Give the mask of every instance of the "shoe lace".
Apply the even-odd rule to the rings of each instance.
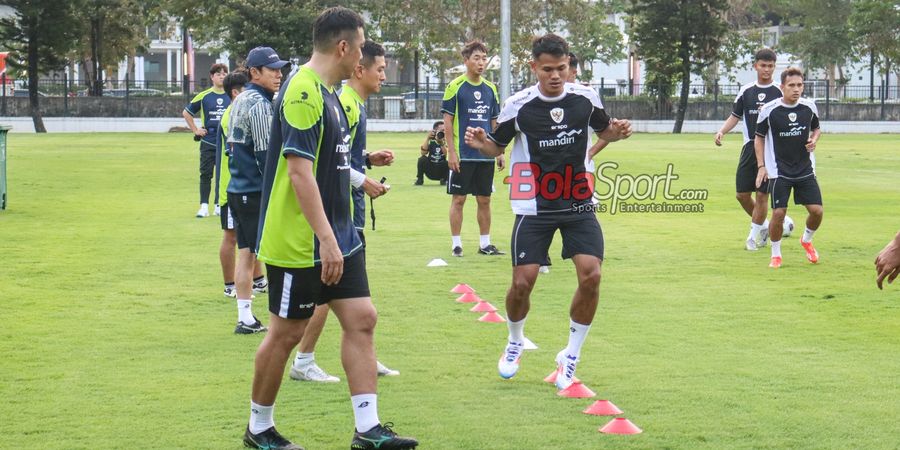
[[[506,353],[506,362],[514,362],[519,356],[521,351],[519,346],[511,343],[507,346]]]
[[[397,432],[396,434],[391,428],[395,425],[391,422],[387,422],[385,423],[380,425],[380,430],[382,434],[387,435],[392,437],[397,436]]]

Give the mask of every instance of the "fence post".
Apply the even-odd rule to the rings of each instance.
[[[426,80],[425,91],[426,95],[424,103],[424,110],[423,119],[428,119],[430,112],[430,76],[426,76]]]
[[[125,117],[130,117],[130,95],[129,76],[130,74],[126,72],[125,77]]]
[[[600,89],[600,93],[599,91],[601,101],[604,101],[605,81],[605,77],[601,77]]]
[[[68,116],[68,100],[69,92],[68,77],[68,73],[66,72],[63,77],[64,82],[63,85],[64,89],[63,94],[64,112],[64,116]]]
[[[719,82],[717,78],[714,83],[714,104],[715,116],[716,118],[720,117],[719,106]]]
[[[2,112],[0,115],[7,116],[7,99],[6,101],[7,93],[7,78],[5,70],[2,76],[2,91],[2,108]]]
[[[883,120],[885,119],[885,107],[886,87],[885,80],[883,79],[881,80],[880,95],[880,119]]]
[[[830,104],[830,80],[827,79],[825,80],[826,90],[825,94],[826,98],[825,110],[825,114],[824,116],[825,120],[829,120],[830,116],[829,112]]]
[[[658,101],[657,110],[658,108],[657,119],[662,121],[662,110],[665,104],[665,100],[663,98],[661,86],[662,82],[658,79],[657,86],[657,93]]]

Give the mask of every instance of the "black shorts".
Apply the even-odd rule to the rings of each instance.
[[[770,195],[770,205],[773,210],[779,208],[787,208],[789,200],[792,190],[794,194],[794,205],[822,205],[822,198],[820,189],[814,174],[807,177],[799,179],[789,179],[781,177],[774,179],[770,179],[768,183],[768,191]]]
[[[447,186],[447,193],[453,195],[465,195],[490,196],[493,191],[493,180],[495,169],[495,162],[492,160],[482,162],[470,161],[460,162],[460,171],[456,172],[450,171]]]
[[[593,255],[602,260],[604,255],[604,244],[602,231],[595,214],[589,213],[561,213],[559,214],[517,215],[514,224],[511,245],[513,266],[532,264],[545,265],[551,265],[548,253],[549,248],[556,230],[560,230],[563,239],[562,258],[568,259],[578,254]]]
[[[234,215],[231,210],[228,203],[220,205],[220,218],[221,226],[222,230],[235,230],[235,220]]]
[[[764,194],[768,192],[766,182],[757,188],[756,181],[758,174],[758,165],[755,154],[754,141],[752,140],[743,146],[736,172],[735,180],[736,182],[736,192],[741,193],[757,191]]]
[[[239,249],[248,248],[255,253],[259,221],[261,192],[237,194],[229,192],[227,204],[230,208],[235,220],[235,228],[237,245]]]
[[[269,312],[288,319],[307,319],[311,317],[316,305],[323,305],[335,300],[365,297],[370,297],[365,260],[365,251],[362,250],[344,259],[343,275],[337,285],[327,286],[321,282],[321,266],[306,268],[284,268],[266,264],[269,287]]]

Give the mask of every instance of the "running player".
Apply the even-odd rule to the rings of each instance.
[[[447,156],[450,171],[446,191],[452,196],[449,216],[450,220],[452,256],[463,257],[461,234],[464,206],[468,195],[474,195],[477,203],[477,219],[480,231],[479,253],[487,255],[503,255],[490,240],[491,215],[490,198],[493,191],[494,159],[485,156],[464,144],[463,135],[467,127],[479,127],[487,131],[493,130],[499,110],[499,98],[494,84],[482,78],[487,62],[487,48],[481,41],[473,41],[466,44],[462,50],[466,72],[448,84],[443,97],[442,110],[448,147]],[[504,169],[503,155],[496,158],[498,170]]]
[[[755,135],[755,151],[758,167],[757,186],[763,186],[768,179],[768,191],[771,198],[772,217],[769,226],[769,234],[771,241],[771,256],[770,267],[778,268],[782,265],[781,242],[783,224],[792,190],[794,194],[794,204],[804,205],[808,212],[806,227],[800,242],[806,253],[807,259],[812,263],[818,263],[819,256],[812,243],[813,235],[820,225],[823,217],[822,197],[815,173],[815,148],[821,133],[817,109],[813,101],[801,97],[804,87],[803,72],[796,68],[787,68],[781,75],[781,87],[784,97],[765,104],[760,110]]]
[[[232,101],[223,88],[223,81],[228,71],[227,66],[218,63],[212,65],[209,72],[213,87],[196,94],[182,112],[183,117],[196,138],[200,140],[199,154],[200,160],[200,207],[196,214],[196,218],[209,217],[209,199],[217,146],[216,139],[218,126],[222,114]],[[198,128],[193,120],[199,113],[202,127]]]
[[[764,47],[755,53],[753,66],[757,73],[757,80],[742,87],[735,99],[731,113],[715,136],[715,145],[720,146],[724,136],[735,127],[742,117],[744,122],[743,132],[744,142],[736,172],[736,198],[747,214],[751,216],[750,230],[745,243],[746,250],[754,251],[765,246],[769,236],[767,216],[767,204],[768,198],[767,185],[757,186],[756,181],[757,170],[754,143],[756,124],[761,106],[782,96],[782,92],[773,80],[776,60],[776,52]],[[756,191],[755,201],[750,195]]]
[[[507,99],[499,117],[497,129],[488,135],[483,128],[469,127],[464,138],[468,145],[489,156],[501,155],[514,137],[515,141],[510,158],[511,204],[516,216],[512,236],[513,279],[506,298],[509,338],[498,364],[499,376],[510,379],[517,373],[524,344],[524,323],[530,307],[530,296],[541,264],[549,264],[548,250],[556,230],[560,230],[563,241],[562,259],[573,259],[578,282],[570,310],[568,346],[557,354],[556,361],[559,374],[555,385],[561,390],[572,384],[581,349],[594,317],[598,302],[604,246],[602,232],[593,207],[593,177],[586,169],[590,144],[590,129],[605,141],[612,142],[631,136],[631,126],[628,121],[612,119],[608,116],[597,94],[590,88],[565,82],[568,76],[568,43],[556,34],[548,34],[533,40],[531,68],[539,82]]]
[[[250,420],[244,436],[244,444],[252,448],[283,449],[299,448],[279,434],[274,427],[273,408],[290,353],[299,342],[317,304],[328,303],[342,326],[342,361],[348,381],[355,424],[351,447],[355,449],[413,449],[418,443],[415,439],[399,437],[388,427],[381,424],[378,416],[376,362],[373,337],[377,314],[370,298],[363,245],[353,225],[350,174],[350,126],[334,87],[351,75],[359,63],[364,42],[364,20],[356,13],[341,6],[326,10],[316,18],[313,27],[313,53],[309,61],[287,80],[278,96],[275,108],[277,119],[273,121],[271,147],[267,155],[260,229],[259,258],[266,263],[270,282],[269,301],[271,328],[257,351],[251,401]]]

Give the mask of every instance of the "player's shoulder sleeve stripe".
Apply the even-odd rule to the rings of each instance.
[[[340,93],[339,99],[346,114],[349,126],[352,128],[358,124],[360,116],[359,104],[349,90],[345,89]]]
[[[313,79],[301,72],[289,79],[289,84],[285,90],[281,113],[287,124],[299,130],[305,130],[311,128],[320,121],[324,108],[324,101],[319,84]]]
[[[488,80],[484,80],[484,82],[491,90],[496,98],[499,99],[499,96],[497,86],[492,82]]]
[[[808,107],[818,116],[818,112],[817,107],[814,101],[810,99],[801,97],[799,100],[799,103]]]
[[[459,89],[463,84],[466,80],[465,75],[461,75],[449,83],[448,84],[445,90],[443,100],[448,100],[453,98],[457,93]]]
[[[755,82],[751,82],[746,84],[742,86],[741,87],[738,93],[735,98],[735,102],[742,97],[747,90],[755,86]]]
[[[781,105],[781,99],[776,99],[766,103],[761,107],[760,107],[757,119],[757,123],[760,123],[766,120],[774,109],[780,105]]]
[[[505,101],[503,107],[497,120],[499,124],[515,118],[522,107],[538,95],[537,87],[533,86],[516,93]]]
[[[570,93],[582,96],[590,100],[593,106],[600,109],[604,108],[601,100],[598,93],[590,87],[575,83],[571,83],[566,85],[567,89],[569,89]]]

